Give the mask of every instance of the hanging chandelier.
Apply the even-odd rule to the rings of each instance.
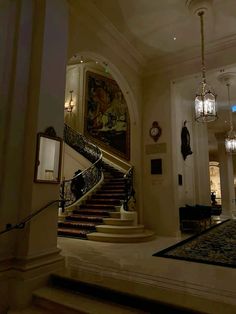
[[[204,21],[203,19],[205,11],[203,10],[202,10],[198,12],[197,13],[200,18],[201,32],[201,64],[202,76],[202,80],[196,94],[195,103],[195,117],[196,121],[201,122],[209,122],[213,121],[217,119],[216,102],[216,94],[206,82],[206,72],[205,63],[204,48],[205,50],[204,41]]]
[[[231,109],[230,100],[230,83],[228,83],[226,84],[228,91],[228,103],[230,111],[230,129],[225,140],[225,148],[227,153],[235,154],[236,152],[236,133],[233,129],[232,111]]]

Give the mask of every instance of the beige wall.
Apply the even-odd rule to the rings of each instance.
[[[144,92],[143,111],[143,169],[143,206],[144,210],[143,212],[145,224],[159,234],[175,235],[178,231],[178,219],[175,207],[175,196],[173,192],[174,190],[172,159],[172,128],[171,123],[172,119],[171,112],[171,94],[170,83],[168,78],[152,76],[145,79],[143,87]],[[154,142],[148,133],[153,121],[157,121],[162,129],[162,134],[157,143]],[[151,174],[150,163],[151,165],[151,159],[162,159],[163,173],[160,175]],[[165,145],[163,150],[159,145]],[[158,152],[160,148],[162,152]]]
[[[137,203],[140,219],[142,216],[142,193],[140,192],[142,188],[142,173],[141,169],[142,157],[141,150],[142,128],[142,122],[141,118],[142,112],[142,91],[140,70],[141,72],[141,66],[131,54],[128,46],[124,47],[123,41],[118,38],[115,33],[107,29],[105,24],[101,22],[96,10],[90,8],[90,3],[83,1],[71,1],[70,14],[70,29],[69,56],[71,57],[76,54],[80,54],[89,57],[93,60],[101,62],[107,62],[111,76],[115,79],[125,96],[129,108],[131,127],[131,136],[130,140],[131,146],[131,153],[130,162],[135,168],[135,188],[137,192]],[[83,10],[83,14],[79,13]]]
[[[12,1],[1,1],[1,13],[5,18],[1,31],[5,39],[0,60],[1,64],[7,65],[0,68],[0,80],[6,79],[1,92],[3,99],[2,113],[5,122],[0,124],[2,138],[0,142],[1,158],[1,178],[0,229],[4,229],[7,223],[15,224],[28,215],[48,202],[59,197],[59,185],[33,183],[35,162],[37,133],[52,125],[60,137],[63,133],[63,112],[66,62],[67,58],[67,6],[65,0],[33,1],[28,0]],[[22,230],[13,231],[0,237],[0,268],[5,274],[4,280],[9,279],[7,270],[14,266],[15,271],[12,280],[15,295],[20,294],[15,299],[11,298],[11,306],[16,306],[18,301],[22,307],[30,296],[30,288],[26,296],[22,294],[22,284],[29,280],[31,286],[47,272],[43,265],[53,264],[54,269],[61,260],[57,247],[57,206],[52,207],[34,219]],[[33,269],[39,269],[38,273],[35,277],[29,272]],[[7,299],[3,301],[7,307]]]
[[[64,151],[63,170],[62,177],[65,177],[65,179],[71,179],[74,175],[75,171],[80,170],[78,169],[83,170],[89,167],[92,164],[87,159],[78,153],[69,146],[66,144],[64,144]]]

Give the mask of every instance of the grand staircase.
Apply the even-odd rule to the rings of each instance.
[[[88,141],[88,139],[65,124],[64,133],[64,142],[91,162],[91,166],[72,178],[73,179],[63,180],[61,187],[62,208],[66,207],[65,214],[59,216],[58,229],[58,236],[109,242],[136,242],[146,240],[153,236],[152,232],[144,229],[144,225],[136,225],[136,214],[120,212],[122,201],[127,201],[132,194],[133,189],[132,180],[132,167],[125,173],[117,169],[106,162],[102,158],[102,152],[97,146]],[[99,186],[99,183],[102,177],[103,172],[103,182],[100,187],[89,194],[91,188],[95,189],[95,186]],[[83,201],[79,202],[80,196],[75,195],[89,195],[87,198],[83,197]],[[84,188],[78,187],[83,180]]]
[[[124,174],[105,163],[103,163],[103,169],[104,180],[100,189],[93,193],[89,199],[88,199],[82,204],[74,207],[72,213],[65,217],[65,221],[58,223],[58,236],[74,237],[83,239],[87,239],[87,234],[92,232],[96,232],[96,226],[101,224],[104,222],[104,218],[119,218],[119,212],[116,211],[116,206],[121,206],[121,200],[123,200],[125,195],[125,187]]]
[[[60,221],[58,224],[58,234],[59,236],[107,242],[135,242],[148,240],[153,236],[153,232],[144,229],[144,225],[134,225],[134,220],[129,218],[127,219],[121,219],[121,215],[119,210],[121,206],[121,202],[125,197],[125,182],[124,173],[103,162],[103,170],[104,180],[100,188],[95,192],[82,204],[75,206],[71,214],[67,215],[64,221]]]

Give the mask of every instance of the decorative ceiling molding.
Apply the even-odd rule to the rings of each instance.
[[[148,60],[145,71],[144,72],[146,77],[157,73],[182,63],[194,61],[199,60],[200,63],[200,55],[201,51],[199,46],[196,46],[189,49],[185,49],[184,51],[180,51],[179,53],[171,54],[164,56],[156,57]],[[224,52],[228,49],[232,48],[236,48],[236,34],[224,38],[218,41],[206,44],[206,55],[213,55],[219,52],[224,51]],[[216,65],[216,67],[223,66],[221,65]],[[235,60],[236,62],[236,57]]]
[[[101,40],[107,44],[109,44],[121,58],[138,73],[142,72],[143,68],[146,64],[146,59],[142,56],[140,52],[134,48],[131,44],[115,27],[108,18],[101,13],[98,8],[89,1],[77,0],[68,0],[69,5],[70,3],[71,8],[77,10],[79,18],[88,28],[92,29]]]

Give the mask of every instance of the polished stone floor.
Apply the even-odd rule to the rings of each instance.
[[[66,259],[66,264],[68,273],[71,277],[127,292],[132,291],[133,293],[179,306],[182,306],[206,313],[220,313],[229,314],[236,313],[236,269],[184,261],[151,256],[156,252],[168,247],[186,238],[157,237],[148,242],[127,244],[95,242],[87,240],[81,240],[66,238],[58,238],[58,245]]]

